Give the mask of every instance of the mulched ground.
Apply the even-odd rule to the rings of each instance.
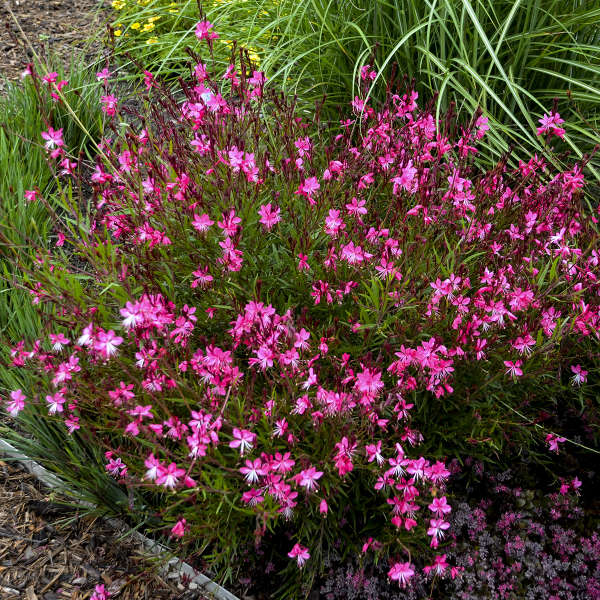
[[[87,40],[93,33],[104,29],[104,22],[108,13],[105,7],[109,5],[108,0],[0,0],[0,75],[10,80],[17,80],[25,65],[32,60],[33,54],[32,47],[35,52],[45,56],[49,52],[56,53],[67,65],[75,51],[87,48]],[[0,92],[4,84],[0,78]],[[12,16],[18,20],[18,26]]]
[[[158,569],[134,540],[118,542],[111,527],[104,520],[76,517],[73,521],[65,523],[74,513],[57,503],[35,478],[15,464],[0,460],[0,597],[4,600],[20,599],[27,600],[83,600],[89,598],[96,584],[104,584],[111,593],[111,599],[124,600],[188,600],[206,598],[197,591],[182,591],[172,582],[164,579],[157,573]]]
[[[158,573],[158,566],[153,563],[134,540],[116,541],[113,529],[103,520],[76,516],[70,523],[67,518],[75,516],[70,510],[56,502],[34,477],[14,464],[0,460],[0,597],[4,600],[20,599],[29,600],[83,600],[89,597],[97,584],[104,584],[111,593],[111,597],[120,600],[188,600],[204,598],[198,591],[181,591],[173,582],[163,579]]]

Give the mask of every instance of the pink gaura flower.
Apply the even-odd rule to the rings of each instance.
[[[379,465],[383,464],[384,458],[381,453],[382,445],[382,441],[380,440],[375,444],[369,444],[365,446],[366,453],[367,457],[369,463],[376,460]]]
[[[506,374],[515,377],[522,376],[524,371],[520,368],[523,364],[521,360],[517,360],[515,361],[504,361],[504,364],[507,369]]]
[[[21,72],[20,77],[22,80],[32,75],[33,71],[32,70],[33,66],[31,63],[27,65],[25,69]]]
[[[56,82],[58,77],[58,73],[56,72],[50,72],[43,76],[42,80],[45,85],[48,85]]]
[[[304,563],[311,557],[309,553],[308,548],[304,547],[297,543],[296,543],[292,549],[287,555],[291,558],[296,558],[297,562],[299,568],[303,567]]]
[[[447,530],[450,526],[450,524],[440,517],[439,519],[430,519],[430,526],[427,531],[428,535],[432,536],[431,547],[437,547],[439,543],[439,539],[443,538],[445,530]]]
[[[302,328],[301,330],[296,332],[295,334],[294,347],[300,350],[307,350],[310,346],[308,341],[310,337],[310,333],[306,329]]]
[[[14,390],[10,394],[11,401],[7,403],[6,410],[11,416],[16,417],[20,411],[24,409],[26,397],[23,393],[21,389]]]
[[[146,90],[147,91],[149,91],[154,85],[154,77],[152,73],[146,70],[144,70],[144,82]]]
[[[280,208],[276,206],[271,207],[273,206],[269,203],[261,206],[258,210],[259,215],[261,217],[259,222],[264,225],[267,230],[269,230],[276,224],[281,221],[280,212]]]
[[[142,323],[144,319],[143,314],[142,307],[139,302],[127,302],[124,308],[120,309],[120,313],[123,318],[122,322],[123,328],[127,331],[133,328],[135,328]]]
[[[287,452],[282,455],[281,453],[277,452],[271,464],[271,468],[280,473],[286,473],[290,472],[295,464],[295,461],[291,457],[291,453]]]
[[[545,440],[548,445],[550,450],[557,453],[559,452],[559,448],[558,444],[566,442],[566,438],[557,436],[556,434],[550,433],[546,436]]]
[[[118,99],[113,95],[105,95],[101,97],[102,105],[103,103],[102,109],[104,113],[110,116],[114,116],[117,111],[117,105]]]
[[[537,135],[547,134],[549,136],[555,135],[562,139],[564,139],[565,130],[559,126],[564,122],[559,113],[550,112],[549,114],[544,114],[542,118],[538,119],[541,126],[537,129]]]
[[[98,333],[94,346],[94,349],[102,355],[106,359],[116,355],[118,351],[118,346],[123,342],[123,338],[116,335],[112,329],[107,332],[102,332]]]
[[[364,199],[360,199],[360,200],[355,197],[353,197],[350,203],[346,204],[345,206],[347,210],[350,215],[358,216],[367,214],[367,210],[365,207],[366,202]]]
[[[89,600],[108,600],[111,595],[105,588],[104,584],[95,585],[95,589]]]
[[[213,29],[214,25],[208,21],[197,22],[195,34],[199,41],[204,39],[209,40],[217,39],[220,36],[214,31],[210,31]]]
[[[107,456],[109,458],[109,462],[104,466],[107,472],[114,477],[123,477],[127,471],[127,467],[122,461],[119,457],[113,458],[112,453],[108,453]]]
[[[171,537],[175,537],[182,538],[185,534],[186,530],[188,529],[187,522],[185,518],[180,518],[177,522],[172,528],[170,533]]]
[[[317,469],[311,466],[311,467],[300,472],[298,476],[298,481],[300,486],[305,487],[308,492],[318,489],[317,481],[323,476],[323,472],[315,470]]]
[[[393,193],[398,194],[401,188],[410,193],[414,193],[416,190],[417,182],[416,178],[417,170],[413,165],[413,161],[409,160],[407,165],[401,170],[400,174],[393,178],[392,177],[393,187]]]
[[[106,66],[105,68],[104,68],[100,71],[96,73],[96,79],[99,81],[106,82],[107,79],[111,77],[112,74],[110,72]]]
[[[93,325],[94,324],[90,323],[83,329],[81,336],[77,340],[77,344],[81,346],[88,346],[93,345],[94,338]]]
[[[435,513],[439,517],[443,517],[443,515],[451,512],[451,506],[447,502],[446,496],[444,496],[440,498],[434,498],[432,502],[428,507],[431,511]]]
[[[240,454],[242,457],[247,450],[251,450],[256,439],[256,434],[248,430],[233,428],[233,440],[229,444],[229,448],[239,448]]]
[[[351,265],[358,265],[364,261],[369,259],[373,256],[371,253],[364,251],[360,245],[356,245],[351,241],[347,244],[342,246],[341,258],[346,261]]]
[[[52,127],[48,127],[48,130],[41,133],[42,138],[46,140],[45,147],[50,150],[64,146],[63,135],[63,129],[54,130]]]
[[[368,368],[364,368],[363,371],[357,374],[355,386],[358,391],[373,397],[378,395],[378,394],[384,386],[383,382],[381,380],[382,375],[380,371],[372,370]]]
[[[305,138],[300,138],[295,141],[294,144],[298,151],[299,156],[302,157],[309,154],[312,148],[312,144],[309,137],[303,137]]]
[[[584,370],[579,364],[577,365],[572,365],[571,368],[573,375],[571,379],[573,385],[580,385],[588,380],[587,379],[588,371]]]
[[[311,205],[317,204],[316,203],[313,198],[313,195],[320,189],[320,185],[316,177],[310,177],[303,181],[300,185],[298,189],[295,193],[306,197]]]
[[[67,388],[63,388],[61,391],[57,392],[53,395],[46,395],[46,401],[48,405],[48,414],[62,413],[64,410],[64,406],[63,406],[67,399],[63,395]]]
[[[210,285],[213,280],[213,276],[208,273],[208,267],[199,267],[198,270],[191,272],[195,277],[194,281],[190,285],[193,289],[199,286],[203,289],[206,288]]]
[[[309,389],[312,385],[316,385],[318,383],[317,376],[314,372],[313,368],[311,367],[310,366],[307,380],[303,382],[302,387],[304,390]]]
[[[448,569],[449,565],[446,560],[446,554],[442,555],[438,555],[435,557],[433,565],[428,565],[423,568],[424,573],[428,576],[431,572],[439,576],[443,575],[446,570]]]
[[[203,215],[194,214],[194,218],[192,222],[192,226],[200,233],[206,232],[214,223],[210,218],[208,214],[201,214]]]
[[[60,96],[55,92],[58,92],[67,85],[68,85],[68,81],[66,80],[55,81],[51,83],[53,83],[53,87],[55,91],[53,91],[49,94],[54,102],[58,102],[60,100]]]
[[[218,227],[223,230],[223,234],[227,237],[232,237],[236,234],[238,227],[241,222],[241,218],[237,217],[233,208],[227,214],[223,213],[222,220],[217,222]]]
[[[76,430],[80,429],[79,418],[78,416],[71,414],[66,418],[64,422],[66,426],[69,433],[69,434],[73,434]]]
[[[259,481],[259,478],[264,476],[268,474],[268,470],[263,464],[260,458],[258,458],[253,461],[249,460],[245,460],[245,466],[240,468],[240,472],[244,475],[245,480],[249,483],[254,483]]]
[[[273,351],[269,346],[265,345],[261,345],[258,349],[254,351],[256,358],[252,358],[248,361],[252,365],[258,365],[263,371],[273,366],[275,357],[275,353]]]
[[[397,563],[393,564],[388,573],[388,577],[394,581],[398,581],[402,586],[402,587],[406,587],[406,585],[414,575],[415,572],[413,567],[409,561],[404,563]]]
[[[144,463],[147,469],[147,470],[143,478],[152,481],[156,480],[159,475],[164,468],[159,460],[152,453],[146,458]]]
[[[304,254],[300,253],[298,255],[299,260],[298,269],[299,271],[306,270],[310,270],[310,267],[307,261],[308,260],[308,256]]]
[[[57,352],[60,352],[64,347],[70,343],[70,340],[64,336],[64,334],[61,333],[57,334],[49,334],[50,341],[52,345],[52,349]]]
[[[334,238],[336,238],[338,235],[346,226],[341,217],[340,216],[340,210],[330,209],[328,215],[325,219],[325,225],[324,229],[327,234]]]
[[[320,502],[319,507],[319,513],[324,516],[326,516],[328,512],[328,504],[326,500],[322,499]]]
[[[152,413],[152,405],[137,405],[132,409],[128,410],[127,413],[132,416],[135,416],[141,419],[146,418],[152,419],[154,417]]]
[[[75,176],[75,169],[77,166],[77,161],[72,161],[65,157],[60,163],[60,166],[64,168],[60,171],[60,175],[68,175]]]
[[[262,493],[259,489],[252,488],[242,494],[242,501],[251,506],[254,506],[263,502],[264,501],[264,497]]]
[[[485,134],[489,129],[488,118],[482,115],[481,114],[475,122],[476,132],[476,139],[482,139],[485,135]]]
[[[185,469],[180,468],[179,469],[175,463],[170,463],[167,468],[162,467],[159,472],[156,478],[156,485],[162,485],[167,488],[174,489],[178,484],[180,478],[184,476],[186,472]]]

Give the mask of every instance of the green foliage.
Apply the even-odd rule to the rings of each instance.
[[[18,337],[33,341],[43,326],[42,317],[32,304],[30,294],[21,288],[21,274],[13,267],[14,249],[47,245],[51,239],[56,185],[55,174],[47,162],[41,134],[50,125],[56,129],[63,128],[65,142],[74,156],[82,162],[92,153],[93,141],[98,138],[102,122],[95,71],[75,58],[66,70],[56,57],[44,65],[37,65],[37,72],[57,71],[60,79],[67,79],[69,83],[62,91],[62,102],[53,102],[47,92],[37,89],[42,83],[27,76],[21,83],[7,82],[6,93],[0,100],[0,220],[2,232],[0,240],[0,334],[3,340]],[[5,426],[0,427],[0,434],[29,456],[58,474],[71,491],[76,490],[77,498],[96,503],[102,498],[104,510],[112,504],[115,515],[127,502],[127,497],[104,473],[99,452],[79,437],[71,437],[55,423],[42,420],[33,406],[21,420],[19,432]],[[5,367],[10,361],[8,348],[3,345],[0,367],[0,386],[3,391],[17,387],[30,388],[32,384],[23,373],[17,381],[15,371]],[[24,198],[24,190],[38,190],[44,200],[29,202]],[[85,486],[77,485],[82,479],[87,482]]]
[[[47,65],[37,67],[39,73],[56,70],[60,79],[66,79],[70,82],[63,90],[63,101],[53,102],[45,92],[40,94],[40,83],[27,76],[22,83],[8,83],[5,97],[0,98],[0,218],[5,233],[7,225],[13,231],[15,238],[27,243],[32,238],[37,242],[48,239],[48,211],[42,202],[28,203],[24,198],[24,191],[38,189],[42,195],[50,197],[55,188],[54,175],[46,161],[46,154],[40,134],[50,125],[57,129],[62,127],[65,143],[73,155],[85,158],[91,147],[91,141],[98,138],[102,119],[97,93],[98,84],[89,65],[73,61],[69,69],[64,69],[54,59]]]
[[[73,342],[88,324],[123,333],[116,356],[102,361],[97,347],[68,349],[82,361],[70,386],[82,428],[68,437],[57,415],[45,417],[44,394],[57,388],[49,369],[26,366],[20,380],[0,367],[1,384],[10,390],[24,389],[30,402],[12,439],[92,501],[129,515],[135,506],[137,520],[163,532],[183,517],[193,526],[189,550],[210,561],[230,583],[243,571],[244,552],[258,539],[280,560],[283,586],[278,593],[288,599],[303,577],[308,588],[329,548],[358,549],[367,534],[394,549],[405,542],[424,556],[426,540],[402,530],[387,531],[388,505],[372,486],[380,468],[364,458],[362,447],[381,436],[391,455],[394,441],[411,444],[418,439],[413,423],[427,435],[418,453],[435,459],[473,455],[489,461],[507,460],[508,450],[540,448],[544,433],[557,430],[580,446],[580,430],[562,427],[561,401],[583,421],[592,413],[586,438],[597,443],[597,339],[574,303],[596,297],[594,265],[584,249],[597,247],[597,229],[584,218],[577,185],[558,178],[550,185],[541,169],[524,184],[525,175],[507,170],[505,184],[530,187],[519,201],[505,202],[504,186],[493,186],[466,158],[424,156],[425,135],[415,135],[416,122],[392,118],[389,146],[370,143],[375,111],[354,131],[340,136],[338,148],[324,135],[318,119],[307,128],[292,103],[259,90],[255,104],[237,89],[223,115],[209,111],[196,122],[180,113],[182,97],[199,101],[191,86],[172,97],[158,83],[143,98],[146,109],[128,131],[122,127],[126,111],[116,114],[96,171],[111,176],[93,186],[93,197],[108,199],[92,229],[71,182],[45,208],[69,241],[42,261],[51,229],[42,212],[28,237],[11,227],[6,212],[3,241],[28,269],[27,284],[46,309],[33,316],[30,294],[17,288],[1,293],[0,312],[4,332],[12,345],[24,337],[28,343],[63,330]],[[292,344],[292,334],[306,326],[314,343],[329,344],[302,367],[316,364],[330,402],[335,390],[348,389],[338,400],[354,404],[321,416],[292,409],[308,375],[303,371],[252,367],[266,328],[228,333],[252,300],[271,304],[278,317],[289,312],[284,344]],[[239,473],[245,457],[229,443],[238,427],[250,427],[258,439],[254,452],[269,455],[292,448],[300,470],[314,464],[326,472],[318,487],[330,510],[326,526],[315,495],[307,495],[290,525],[278,516],[281,508],[270,494],[255,510],[239,496],[248,487]],[[507,301],[535,280],[536,305],[510,322],[486,320],[487,358],[475,360],[475,336],[467,343],[454,295],[432,298],[433,281],[457,276],[455,288],[474,302],[485,296],[482,274],[487,264],[512,277],[496,292]],[[561,217],[543,224],[544,239],[562,227],[581,255],[583,289],[575,290],[570,265],[543,252],[535,234],[506,239],[499,259],[485,234],[465,236],[467,216],[451,183],[456,164],[475,192],[472,211],[500,237],[532,207],[540,210],[540,220]],[[131,382],[137,401],[151,403],[158,423],[187,418],[198,406],[225,419],[220,442],[193,460],[182,437],[155,434],[148,426],[130,436],[131,408],[109,395],[120,382]],[[381,394],[374,416],[402,422],[400,398],[414,405],[414,418],[381,433],[355,402],[374,403],[355,376],[372,377],[375,369],[397,393]],[[245,370],[245,377],[222,392],[216,375],[188,365],[213,344],[224,347]],[[145,294],[162,294],[167,301],[159,319],[177,326],[170,332],[152,322],[130,331],[119,319],[120,308]],[[330,250],[351,253],[350,238],[388,261],[388,244],[372,236],[389,239],[400,274],[375,275],[378,263],[342,257],[335,270],[324,261]],[[151,451],[170,465],[184,465],[195,480],[172,489],[143,475]],[[419,192],[393,188],[392,170],[378,169],[379,160],[403,146],[395,167],[409,172],[415,159]],[[523,379],[508,380],[505,359],[518,357],[515,337],[531,331],[538,345],[525,361]],[[354,195],[369,201],[366,222],[343,213],[347,236],[327,231],[327,217],[346,208]],[[241,220],[240,230],[223,240],[221,223],[204,234],[193,224],[197,212],[225,221],[232,208]],[[312,566],[300,574],[287,559],[291,537],[311,542]],[[191,150],[203,132],[218,152],[245,150],[245,176],[216,153]],[[322,173],[336,155],[344,176],[322,178],[318,200],[309,201],[303,190],[308,175]],[[128,473],[109,485],[102,466],[106,449],[126,461]],[[64,125],[68,147],[86,142],[91,128],[74,112],[74,130]],[[542,306],[549,302],[561,310],[555,333],[539,333]],[[566,369],[578,361],[590,372],[591,385],[580,390],[569,383]],[[275,228],[259,223],[259,209],[275,200],[284,214]],[[177,332],[181,307],[197,309],[189,344]],[[301,169],[290,169],[305,134],[315,146]],[[159,353],[146,373],[137,356],[151,339]],[[277,416],[288,418],[296,440],[279,439],[273,428]],[[455,114],[449,113],[439,131],[453,140],[460,136]],[[191,284],[204,264],[215,276],[211,288]],[[353,468],[344,472],[341,436],[344,443],[355,443]],[[422,358],[399,364],[410,354],[417,353],[440,352],[439,367]],[[434,215],[427,220],[408,208],[422,200]],[[61,126],[61,105],[48,104],[54,127]],[[130,175],[115,162],[136,157]],[[307,255],[311,273],[300,271],[299,251]],[[453,390],[436,387],[450,380],[450,364],[460,365],[451,379]],[[229,253],[243,254],[243,268],[236,267]],[[43,190],[49,199],[51,171]],[[89,184],[86,172],[73,180]],[[48,125],[42,118],[35,136]],[[233,110],[241,101],[248,110]],[[355,143],[367,150],[355,154]],[[153,508],[161,519],[149,519]]]

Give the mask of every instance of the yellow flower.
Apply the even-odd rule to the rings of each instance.
[[[124,8],[125,7],[125,3],[124,0],[113,0],[111,4],[112,4],[112,7],[116,10],[120,10]]]
[[[160,19],[162,17],[159,15],[155,15],[155,16],[148,18],[148,22],[151,23],[152,23]]]
[[[131,29],[136,30],[140,29],[141,25],[139,22],[135,22],[130,25],[130,27]]]
[[[158,42],[158,38],[154,37],[151,37],[146,40],[146,44],[154,44]]]
[[[118,29],[114,31],[114,36],[116,37],[120,37],[122,34],[122,30],[120,29]]]
[[[156,26],[152,23],[146,23],[145,25],[144,23],[143,30],[144,32],[148,32],[152,31],[155,27]]]

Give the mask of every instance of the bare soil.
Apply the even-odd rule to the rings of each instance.
[[[27,63],[31,62],[36,54],[43,57],[50,53],[58,55],[67,65],[76,52],[88,53],[93,49],[99,50],[99,44],[90,44],[89,39],[95,35],[102,35],[109,4],[108,0],[0,0],[0,91],[4,88],[4,78],[12,81],[17,80]]]

